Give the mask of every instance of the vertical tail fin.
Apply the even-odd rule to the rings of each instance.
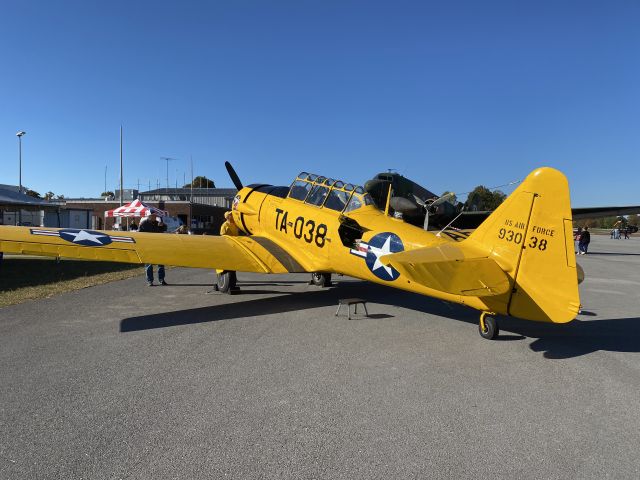
[[[580,307],[568,182],[562,172],[547,167],[534,170],[524,181],[487,220],[466,240],[489,252],[491,256],[512,279],[513,287],[506,306],[497,309],[516,317],[533,320],[560,323],[568,322],[576,316]]]

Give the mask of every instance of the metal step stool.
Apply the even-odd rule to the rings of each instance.
[[[365,300],[360,298],[347,298],[343,299],[338,299],[338,308],[336,312],[335,316],[338,316],[340,309],[343,305],[347,305],[348,313],[348,320],[351,320],[350,311],[350,306],[354,304],[354,314],[357,314],[357,305],[361,303],[365,311],[365,316],[368,317],[368,313]]]

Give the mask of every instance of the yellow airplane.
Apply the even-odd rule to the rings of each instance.
[[[134,263],[145,263],[263,273],[309,272],[314,274],[316,283],[326,283],[331,273],[337,273],[469,306],[480,311],[479,331],[482,338],[493,339],[499,334],[496,314],[543,322],[565,323],[575,318],[580,308],[578,279],[581,269],[576,264],[568,183],[562,172],[547,167],[536,169],[471,235],[446,231],[435,233],[409,224],[378,209],[362,187],[302,172],[288,188],[263,185],[243,186],[231,166],[226,165],[239,191],[232,205],[233,218],[244,234],[236,236],[197,236],[0,226],[0,252]]]

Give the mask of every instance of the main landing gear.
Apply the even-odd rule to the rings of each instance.
[[[224,271],[217,274],[217,278],[214,290],[218,291],[222,293],[230,293],[239,289],[236,285],[237,281],[236,272],[234,271]]]
[[[329,287],[332,285],[331,280],[331,273],[325,273],[315,272],[311,274],[311,279],[310,284],[315,285],[321,287]]]
[[[485,312],[487,311],[481,313],[479,323],[479,330],[480,336],[484,338],[489,340],[493,340],[497,338],[499,334],[499,329],[497,321],[494,316],[495,314],[492,312]]]

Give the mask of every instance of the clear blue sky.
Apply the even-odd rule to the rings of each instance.
[[[493,187],[522,177],[539,165],[559,167],[569,177],[574,205],[640,204],[640,5],[639,1],[448,2],[250,1],[161,2],[33,1],[3,2],[0,18],[0,183],[18,184],[17,130],[28,131],[23,140],[23,183],[43,194],[49,190],[69,196],[97,196],[104,189],[104,169],[108,166],[108,189],[117,187],[120,125],[125,129],[125,188],[166,182],[164,156],[179,158],[169,168],[171,185],[189,175],[188,158],[193,155],[195,174],[213,178],[218,186],[231,186],[222,162],[232,161],[244,182],[287,184],[302,169],[359,183],[391,167],[435,191],[467,191],[479,184]]]

